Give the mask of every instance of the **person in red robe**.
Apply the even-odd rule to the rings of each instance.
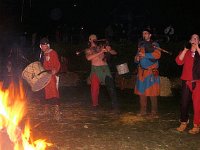
[[[55,106],[55,115],[56,119],[58,119],[60,115],[59,106],[59,99],[60,97],[58,87],[58,83],[59,77],[55,75],[59,72],[60,67],[60,63],[57,52],[54,50],[50,48],[49,40],[46,38],[42,38],[40,41],[40,47],[44,55],[43,56],[43,66],[45,70],[49,71],[52,75],[51,79],[47,85],[46,85],[44,89],[45,93],[45,102],[44,100],[45,106],[45,111],[49,109],[49,104],[54,104]]]
[[[185,131],[187,126],[188,126],[189,120],[189,107],[192,102],[193,104],[193,113],[194,111],[193,120],[193,128],[189,130],[190,135],[191,134],[196,134],[200,132],[200,81],[200,48],[199,43],[200,45],[200,40],[199,35],[195,34],[194,33],[191,37],[190,42],[189,40],[190,45],[189,47],[185,47],[178,55],[175,60],[178,65],[183,65],[181,77],[182,83],[182,97],[180,103],[180,113],[181,111],[180,118],[180,126],[176,129],[181,132]]]

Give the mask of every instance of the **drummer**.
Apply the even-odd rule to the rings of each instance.
[[[116,92],[113,79],[105,57],[105,52],[106,52],[112,55],[116,55],[118,53],[114,50],[110,48],[112,47],[108,46],[102,47],[98,45],[97,46],[96,40],[97,42],[97,36],[93,34],[92,33],[89,37],[89,47],[90,48],[86,49],[86,59],[91,62],[91,71],[90,75],[91,89],[92,107],[96,109],[99,105],[99,100],[98,102],[100,84],[105,85],[106,85],[108,91],[112,101],[112,107],[114,111],[118,111],[118,104],[117,99]]]
[[[60,68],[60,64],[57,52],[54,50],[50,48],[49,40],[45,37],[40,40],[40,45],[41,51],[42,51],[44,55],[43,60],[43,65],[44,69],[49,71],[52,75],[50,82],[47,85],[44,89],[45,93],[45,99],[43,102],[45,109],[44,108],[45,113],[48,113],[49,111],[49,104],[54,104],[55,108],[55,118],[58,119],[60,118],[59,104],[59,100],[60,96],[59,97],[58,82],[58,78],[56,75],[58,72]]]

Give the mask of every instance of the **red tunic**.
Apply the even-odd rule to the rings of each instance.
[[[58,72],[60,68],[60,64],[57,52],[53,50],[48,51],[50,52],[44,54],[44,60],[43,65],[45,70],[51,70],[49,71],[56,70],[56,72]],[[56,75],[52,75],[51,79],[50,81],[44,89],[45,91],[45,99],[58,98],[59,98],[59,92],[56,85]]]
[[[189,81],[193,80],[192,73],[193,64],[194,58],[192,57],[192,53],[191,51],[187,51],[183,60],[181,61],[179,58],[179,56],[182,52],[182,50],[176,58],[176,63],[179,65],[183,65],[183,68],[181,78],[183,80],[191,80]]]

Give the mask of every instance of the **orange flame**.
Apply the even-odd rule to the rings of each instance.
[[[17,89],[12,81],[9,87],[9,88],[5,90],[1,90],[2,88],[2,84],[0,81],[0,132],[5,128],[10,140],[13,144],[13,150],[45,150],[46,146],[50,146],[53,144],[45,142],[45,140],[41,139],[34,141],[30,138],[30,128],[29,119],[26,123],[23,132],[22,130],[19,126],[19,124],[22,120],[27,111],[25,93],[23,87],[22,82],[19,82],[19,86]],[[0,150],[2,146],[0,141],[0,143]]]

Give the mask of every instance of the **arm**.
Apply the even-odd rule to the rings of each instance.
[[[160,50],[156,49],[151,53],[146,53],[143,51],[139,51],[135,58],[136,61],[138,61],[143,58],[152,59],[159,59],[161,57],[161,53]]]
[[[186,53],[188,50],[187,48],[183,48],[185,49],[181,52],[183,53],[180,53],[180,55],[178,57],[180,61],[183,61],[184,58]]]
[[[160,47],[158,43],[157,42],[153,42],[152,44],[153,48],[153,52],[149,53],[146,53],[146,58],[153,59],[160,59],[161,55]]]
[[[156,49],[151,53],[146,53],[145,56],[146,58],[155,59],[160,59],[161,55],[161,54],[160,50]]]
[[[152,46],[153,50],[152,48],[151,52],[148,52],[148,49],[145,53],[145,50],[141,48],[139,49],[141,49],[138,54],[140,54],[138,55],[142,58],[149,59],[160,59],[161,55],[161,52],[159,48],[160,47],[158,43],[157,42],[153,42],[151,46]]]
[[[175,60],[178,65],[183,65],[184,63],[184,59],[186,54],[188,50],[187,48],[184,48],[184,50],[182,50],[176,58]]]
[[[136,55],[134,58],[134,62],[136,63],[140,63],[139,62],[142,57],[140,57],[141,54],[140,53],[141,51],[145,51],[140,48],[139,47]]]
[[[158,59],[160,58],[161,54],[161,52],[156,50],[154,50],[154,51],[150,53],[149,51],[149,53],[145,53],[145,52],[140,50],[139,54],[139,58],[140,62],[139,62],[142,68],[157,68],[158,66]]]
[[[52,63],[51,61],[52,65],[52,74],[54,74],[58,73],[58,72],[60,68],[60,62],[58,56],[58,54],[54,51],[52,51],[52,57],[51,55]]]
[[[105,50],[102,50],[96,53],[94,53],[91,49],[87,49],[86,52],[86,59],[89,61],[97,57],[103,53],[104,53]]]
[[[110,47],[112,46],[107,46],[106,45],[105,50],[111,54],[112,55],[117,55],[117,52]]]
[[[140,58],[137,54],[134,58],[134,62],[137,63],[139,63],[140,59]]]

